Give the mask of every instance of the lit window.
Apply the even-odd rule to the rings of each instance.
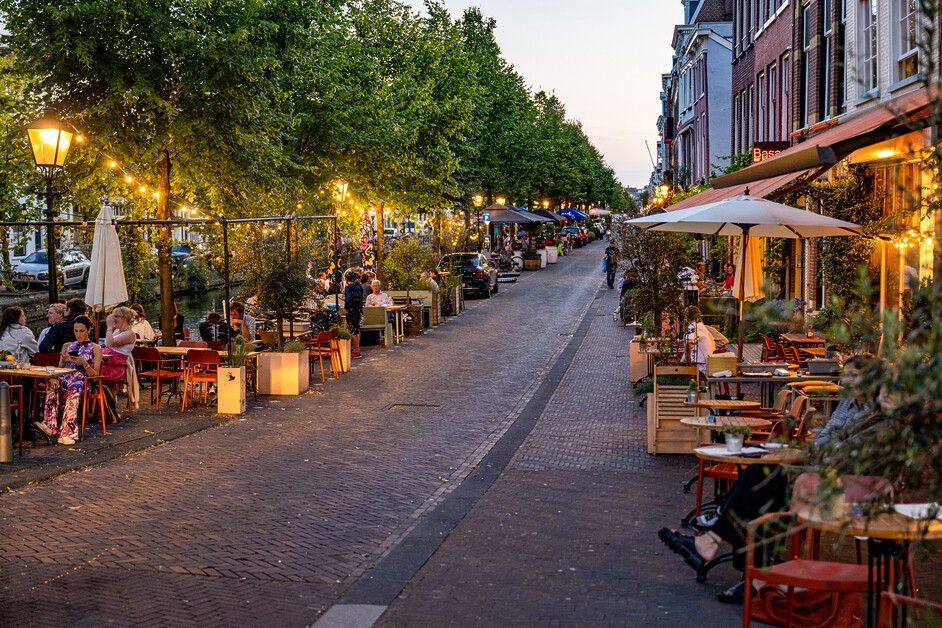
[[[876,89],[878,85],[877,4],[876,0],[861,0],[859,4],[858,18],[859,28],[859,38],[858,49],[860,53],[860,61],[858,81],[863,94],[868,94]]]
[[[895,0],[898,22],[897,41],[896,48],[898,52],[896,64],[896,80],[901,80],[915,75],[918,71],[918,35],[917,31],[919,10],[917,0]]]

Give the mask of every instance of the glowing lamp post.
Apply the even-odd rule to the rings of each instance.
[[[473,197],[473,203],[475,207],[475,213],[477,222],[475,232],[471,239],[477,241],[478,249],[479,253],[482,249],[482,241],[480,237],[481,213],[481,208],[483,204],[483,198],[480,194]]]
[[[26,129],[36,167],[44,177],[46,185],[44,191],[36,191],[37,196],[41,199],[45,198],[46,204],[45,213],[48,224],[46,229],[47,241],[46,247],[48,291],[50,304],[58,302],[56,266],[55,229],[52,224],[55,220],[54,203],[56,199],[61,199],[65,189],[53,189],[54,176],[63,168],[67,154],[75,133],[67,128],[54,117],[54,110],[47,109],[43,118],[27,126]]]

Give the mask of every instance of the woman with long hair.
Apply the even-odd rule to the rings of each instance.
[[[63,346],[58,366],[75,369],[73,373],[66,374],[56,379],[50,379],[45,399],[44,418],[42,422],[35,422],[34,426],[48,437],[52,438],[58,435],[58,443],[70,445],[75,443],[78,408],[87,384],[87,377],[98,376],[101,372],[102,354],[100,346],[89,339],[92,322],[87,316],[82,315],[75,318],[73,326],[76,341]],[[58,425],[58,410],[63,401],[65,402],[61,425]]]
[[[0,350],[8,350],[17,362],[29,362],[34,354],[39,351],[38,342],[30,329],[26,327],[26,317],[24,311],[20,308],[11,306],[4,309],[0,322]]]

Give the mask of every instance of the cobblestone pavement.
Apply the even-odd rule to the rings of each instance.
[[[580,348],[531,434],[519,448],[502,476],[467,515],[380,619],[381,626],[530,626],[739,626],[743,607],[719,604],[713,597],[740,579],[729,564],[716,568],[702,585],[695,582],[692,570],[658,541],[656,531],[663,526],[677,527],[679,519],[692,505],[692,494],[684,494],[680,488],[696,469],[689,456],[648,456],[646,449],[645,415],[631,392],[626,368],[629,333],[612,319],[617,297],[608,291]],[[942,596],[942,559],[937,555],[917,567],[917,582],[929,600]],[[853,542],[844,542],[839,551],[843,560],[853,561]]]
[[[571,337],[599,286],[601,246],[595,243],[539,273],[525,273],[516,284],[503,284],[494,299],[471,301],[468,311],[421,337],[389,349],[372,350],[348,375],[319,387],[323,394],[273,400],[239,420],[2,495],[0,506],[0,625],[100,625],[106,623],[156,625],[233,625],[277,618],[284,626],[309,625],[420,522],[470,472],[512,424]]]

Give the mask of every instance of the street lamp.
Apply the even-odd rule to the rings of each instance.
[[[543,206],[544,210],[548,210],[549,206],[549,202],[548,200],[544,200],[543,202]]]
[[[504,205],[505,201],[506,200],[502,197],[498,197],[495,202],[499,205]]]
[[[482,243],[480,237],[481,213],[481,208],[483,204],[483,198],[480,194],[473,197],[473,203],[475,207],[476,226],[475,233],[469,237],[477,242],[479,253],[482,249]]]
[[[57,120],[53,109],[46,109],[43,118],[27,126],[26,129],[36,167],[44,177],[46,185],[44,191],[35,191],[38,197],[46,200],[47,246],[46,245],[49,300],[50,304],[58,302],[57,286],[54,220],[54,201],[61,198],[66,189],[54,189],[53,184],[56,173],[63,168],[74,133]]]

